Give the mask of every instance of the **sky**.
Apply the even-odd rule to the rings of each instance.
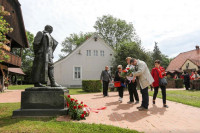
[[[26,30],[29,31],[35,35],[38,31],[42,31],[47,24],[52,25],[54,29],[52,35],[59,43],[54,54],[54,61],[58,60],[61,53],[61,44],[64,39],[68,36],[73,33],[88,32],[94,32],[95,30],[93,27],[97,18],[108,14],[113,16],[124,20],[128,23],[132,23],[136,31],[142,42],[142,46],[148,51],[153,50],[154,46],[154,42],[158,42],[158,45],[162,53],[167,55],[171,58],[176,56],[180,53],[195,49],[195,45],[200,45],[200,0],[18,0],[21,4],[22,12]]]

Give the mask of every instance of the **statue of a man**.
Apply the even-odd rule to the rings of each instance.
[[[51,84],[51,87],[62,87],[56,83],[54,78],[54,74],[53,57],[53,53],[58,43],[51,35],[51,34],[53,31],[53,27],[49,25],[46,25],[44,31],[39,31],[35,37],[34,39],[33,46],[35,56],[33,64],[32,73],[32,77],[34,84],[35,87],[46,87],[41,84],[46,84],[48,80],[48,76]]]

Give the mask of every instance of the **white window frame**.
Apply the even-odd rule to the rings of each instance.
[[[87,56],[91,56],[91,50],[86,50],[86,54]]]
[[[82,66],[73,66],[73,80],[82,80]],[[75,78],[75,67],[80,67],[80,78]]]
[[[93,50],[93,54],[94,53],[93,55],[95,56],[98,56],[98,50]]]
[[[105,55],[105,54],[104,50],[101,50],[100,52],[100,56],[104,57]]]

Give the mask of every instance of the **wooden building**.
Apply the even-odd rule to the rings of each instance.
[[[0,6],[2,6],[4,7],[6,11],[10,12],[11,15],[10,16],[6,16],[4,17],[5,19],[10,25],[14,30],[10,33],[7,35],[7,39],[10,40],[10,43],[6,45],[2,45],[4,46],[0,48],[0,50],[9,56],[9,59],[0,63],[0,92],[4,87],[5,79],[8,78],[9,72],[9,68],[16,68],[10,70],[16,70],[11,72],[14,73],[19,74],[23,74],[21,71],[20,66],[21,68],[21,57],[23,48],[29,48],[28,43],[26,35],[22,13],[21,8],[21,6],[18,0],[0,0]],[[1,57],[0,57],[1,60],[3,58]]]

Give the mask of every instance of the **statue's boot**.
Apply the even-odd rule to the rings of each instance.
[[[55,82],[53,83],[51,83],[51,87],[63,87]]]
[[[53,66],[51,67],[49,67],[48,74],[51,85],[51,87],[62,87],[62,86],[56,83],[54,77],[54,73]]]
[[[36,83],[35,82],[34,87],[46,87],[40,83]]]

